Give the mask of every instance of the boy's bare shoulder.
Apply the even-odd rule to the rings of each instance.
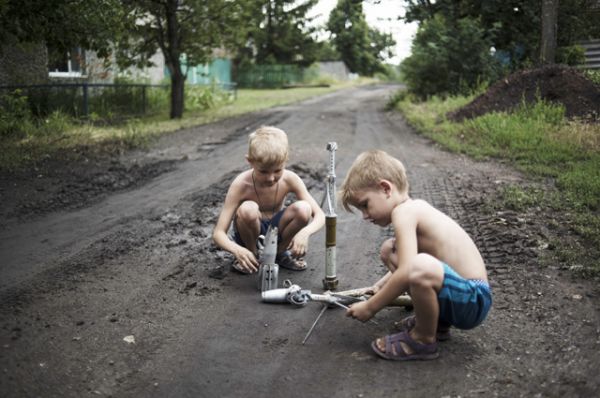
[[[296,186],[298,184],[303,182],[301,178],[298,174],[291,170],[286,168],[283,173],[282,179],[288,184],[292,187]]]
[[[240,192],[245,190],[247,187],[252,185],[252,170],[245,170],[237,175],[233,180],[229,186],[228,193]]]
[[[409,198],[409,199],[395,207],[394,212],[398,212],[403,214],[410,213],[415,213],[431,211],[435,211],[434,207],[426,201],[422,199],[413,199]]]
[[[293,170],[286,168],[283,171],[283,176],[289,178],[296,178],[301,179],[298,174],[293,171]]]
[[[231,184],[231,185],[235,184],[244,183],[250,181],[251,183],[252,179],[252,169],[251,169],[240,172],[236,177],[235,177]]]
[[[405,226],[412,225],[416,228],[417,225],[422,225],[426,224],[428,225],[435,220],[440,221],[447,218],[447,216],[433,206],[428,202],[422,199],[415,199],[409,198],[409,199],[395,207],[392,212],[392,223],[399,223]]]

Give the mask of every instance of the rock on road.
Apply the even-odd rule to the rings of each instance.
[[[493,195],[498,185],[523,181],[517,173],[497,164],[473,161],[444,151],[412,131],[397,113],[384,112],[385,102],[398,86],[370,86],[348,89],[298,103],[177,132],[163,138],[148,151],[126,154],[122,162],[136,158],[176,160],[176,166],[138,187],[114,193],[101,200],[78,209],[53,212],[27,221],[9,220],[0,232],[0,317],[0,395],[4,397],[76,397],[89,396],[138,397],[379,397],[402,396],[428,397],[509,396],[584,396],[598,392],[598,355],[586,354],[585,343],[599,348],[599,308],[587,296],[573,301],[581,286],[567,280],[555,270],[539,270],[530,252],[515,252],[523,237],[498,233],[496,218],[479,208],[485,195]],[[442,343],[440,359],[428,362],[398,363],[380,360],[369,350],[372,339],[393,332],[393,322],[406,315],[405,309],[385,309],[376,316],[379,325],[361,323],[345,317],[342,309],[328,309],[304,346],[302,340],[321,308],[312,302],[302,308],[261,303],[254,278],[229,272],[229,256],[215,248],[209,237],[230,180],[246,166],[247,134],[261,125],[274,125],[288,132],[291,149],[289,166],[301,175],[318,201],[323,194],[328,158],[326,143],[336,141],[339,149],[336,155],[338,186],[354,158],[365,149],[382,148],[406,163],[413,197],[424,198],[460,222],[480,246],[489,268],[496,303],[486,323],[472,331],[455,331],[450,342]],[[362,221],[360,215],[338,210],[337,263],[341,290],[369,285],[386,272],[378,260],[379,244],[393,233]],[[298,273],[281,269],[280,280],[288,279],[306,289],[321,292],[324,273],[324,229],[311,237],[307,271]],[[572,315],[552,319],[558,308]]]

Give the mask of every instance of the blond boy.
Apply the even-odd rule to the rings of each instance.
[[[374,294],[369,300],[352,305],[346,314],[365,322],[401,293],[409,292],[414,308],[414,316],[406,318],[399,323],[406,330],[374,340],[372,349],[383,358],[395,360],[432,359],[439,356],[437,341],[449,338],[449,326],[469,330],[483,322],[489,310],[492,300],[486,269],[481,255],[471,238],[455,221],[423,200],[409,198],[405,169],[401,162],[383,151],[373,150],[362,153],[352,165],[341,188],[340,197],[344,208],[352,212],[351,206],[360,210],[364,219],[383,227],[392,224],[395,237],[384,242],[381,248],[381,259],[390,271],[373,286]]]
[[[232,267],[242,273],[252,273],[258,271],[259,263],[257,257],[257,238],[266,232],[269,225],[277,226],[279,231],[277,265],[288,269],[300,271],[306,269],[306,263],[303,259],[308,247],[309,237],[324,226],[324,214],[298,175],[292,171],[285,168],[289,152],[287,135],[281,130],[275,127],[265,126],[250,134],[248,151],[246,158],[251,167],[237,176],[232,183],[226,195],[223,207],[213,232],[213,240],[219,247],[230,252],[235,256]],[[297,201],[284,208],[284,199],[289,192],[296,195]],[[231,240],[226,233],[233,221],[233,235]]]

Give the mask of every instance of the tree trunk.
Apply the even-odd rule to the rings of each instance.
[[[559,0],[542,0],[542,24],[540,56],[540,62],[543,64],[551,64],[555,62],[555,58],[557,42],[557,22],[558,6]]]
[[[182,118],[184,107],[184,97],[185,77],[181,71],[181,67],[178,62],[171,72],[171,102],[170,119]]]
[[[171,75],[171,104],[170,119],[182,118],[184,107],[184,91],[186,75],[182,72],[180,42],[181,44],[180,27],[177,12],[180,6],[180,0],[168,0],[166,3],[166,34],[167,44],[166,49],[169,54],[165,54]]]

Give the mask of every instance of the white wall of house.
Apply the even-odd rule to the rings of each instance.
[[[153,66],[141,68],[134,67],[130,67],[123,71],[119,72],[119,76],[122,76],[130,78],[136,81],[152,84],[162,84],[165,76],[165,59],[161,51],[157,51],[150,59],[153,64]]]
[[[324,77],[329,76],[337,80],[345,81],[350,79],[350,75],[351,75],[349,70],[343,61],[333,61],[329,62],[318,62],[318,71],[319,75]]]

